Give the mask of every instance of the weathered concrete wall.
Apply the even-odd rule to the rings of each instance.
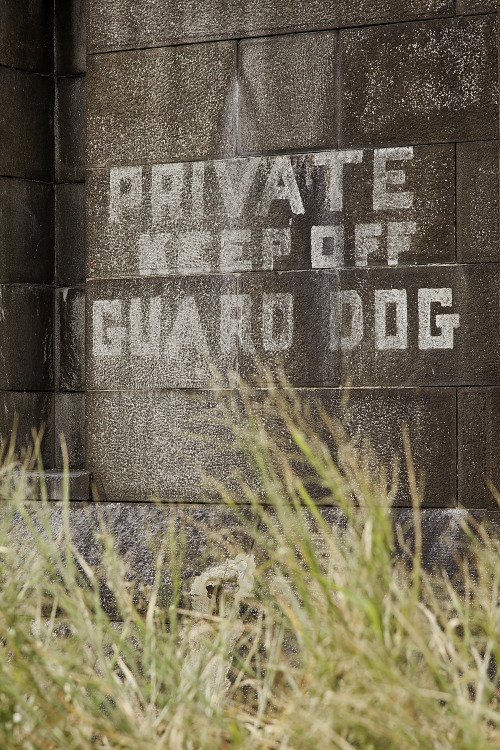
[[[282,364],[292,385],[339,414],[342,389],[351,384],[355,430],[373,432],[373,441],[387,459],[401,447],[400,423],[408,421],[417,464],[427,474],[426,506],[479,508],[494,504],[485,484],[486,475],[495,478],[496,388],[499,384],[498,209],[498,111],[497,6],[495,1],[410,0],[402,2],[221,3],[89,0],[88,9],[87,106],[87,246],[86,277],[87,465],[102,482],[108,501],[148,501],[151,497],[195,503],[217,500],[203,486],[197,467],[225,478],[240,461],[222,428],[211,428],[218,387],[232,385],[231,371],[245,377],[259,398],[255,359],[277,372]],[[410,503],[403,481],[396,504]]]

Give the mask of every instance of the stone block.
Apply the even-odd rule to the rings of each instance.
[[[469,512],[463,509],[453,508],[421,508],[419,518],[422,535],[422,564],[427,573],[434,573],[444,571],[451,577],[457,573],[459,560],[464,558],[470,548],[470,540],[465,531],[466,526],[475,529],[475,524],[482,523],[498,532],[500,524],[500,513],[492,511],[479,511]],[[310,540],[319,559],[324,558],[328,555],[328,543],[330,535],[334,538],[341,539],[348,527],[347,518],[336,507],[321,507],[320,514],[327,527],[320,530],[316,521],[308,512],[304,512],[304,520],[307,524]],[[415,517],[412,509],[395,508],[389,513],[393,526],[395,557],[407,558],[408,550],[414,551],[415,535]],[[279,531],[282,526],[277,522],[275,513],[269,510],[259,528],[259,535],[269,533],[266,527],[266,522]],[[252,549],[260,564],[269,561],[269,551],[257,543]],[[399,542],[403,538],[405,547]]]
[[[22,458],[28,448],[33,446],[32,430],[35,429],[38,433],[43,426],[43,435],[41,445],[41,454],[43,466],[49,468],[54,465],[54,394],[48,393],[0,391],[0,444],[8,446],[13,435],[13,428],[17,419],[17,428],[15,434],[15,446],[18,457]]]
[[[61,447],[61,435],[64,435],[68,452],[69,468],[74,469],[82,468],[85,464],[85,393],[56,393],[55,398],[55,466],[62,469],[64,465]]]
[[[395,149],[326,151],[311,154],[252,157],[226,160],[90,170],[87,179],[87,277],[162,276],[199,272],[200,263],[194,265],[186,247],[198,240],[204,273],[339,267],[343,266],[455,262],[455,165],[453,145],[408,147]]]
[[[476,16],[464,18],[428,21],[402,25],[397,24],[340,32],[340,49],[342,74],[341,95],[342,120],[340,145],[385,145],[407,143],[449,142],[459,140],[478,140],[498,137],[497,46],[497,26],[495,16]]]
[[[445,571],[451,579],[458,571],[460,562],[470,554],[470,538],[466,528],[475,533],[478,524],[482,524],[484,528],[489,530],[497,539],[500,526],[500,512],[491,510],[481,511],[477,510],[469,511],[459,508],[452,509],[423,509],[420,514],[420,521],[422,536],[422,563],[427,572]],[[395,531],[400,530],[408,547],[414,549],[415,526],[413,512],[409,510],[398,509],[394,511],[393,516]],[[396,554],[402,554],[401,546],[396,544]]]
[[[459,262],[471,263],[478,262],[499,261],[499,198],[498,141],[489,141],[485,142],[457,143],[457,254]]]
[[[56,284],[62,286],[75,286],[84,284],[85,280],[85,185],[81,183],[56,184],[55,191],[55,248]]]
[[[402,434],[403,425],[407,425],[412,456],[418,477],[418,483],[423,507],[447,507],[456,505],[456,394],[454,388],[415,388],[395,389],[379,388],[319,389],[298,389],[287,395],[286,391],[280,394],[281,399],[297,399],[301,409],[279,406],[266,391],[252,390],[243,394],[251,406],[246,410],[256,414],[256,423],[263,422],[269,433],[282,449],[314,499],[323,506],[335,504],[335,486],[329,488],[317,479],[316,470],[312,468],[307,460],[300,460],[282,413],[296,423],[298,412],[302,421],[297,425],[304,434],[313,434],[319,437],[327,448],[334,462],[338,461],[339,447],[343,446],[343,461],[346,457],[345,445],[336,432],[341,425],[354,444],[353,456],[368,486],[385,487],[387,492],[396,469],[397,486],[394,490],[392,502],[397,507],[412,506]],[[361,491],[358,500],[360,504],[366,504]],[[319,450],[313,446],[313,454]],[[389,505],[391,500],[382,500]]]
[[[244,380],[252,382],[264,366],[277,378],[282,370],[290,383],[296,386],[338,386],[340,382],[340,356],[331,322],[332,299],[338,299],[340,279],[337,271],[302,271],[302,272],[242,274],[238,282],[238,312],[236,317],[239,321],[238,370]]]
[[[87,283],[87,387],[95,389],[124,388],[181,388],[202,387],[215,382],[226,382],[228,373],[236,371],[237,328],[236,313],[236,277],[220,276],[197,276],[166,279],[140,279],[97,281]]]
[[[236,44],[232,42],[217,43],[90,56],[88,61],[87,80],[87,163],[89,167],[113,164],[136,164],[197,159],[234,155],[234,141]]]
[[[236,503],[247,503],[248,499],[240,485],[239,477],[258,493],[263,503],[270,502],[259,488],[259,480],[235,439],[232,430],[248,424],[228,407],[228,398],[239,399],[237,393],[172,391],[98,392],[87,392],[87,464],[97,481],[102,482],[106,498],[111,501],[146,500],[155,497],[167,501],[198,502],[218,502],[217,492],[209,478],[219,480]],[[360,440],[370,438],[373,457],[365,442],[360,449],[372,474],[379,472],[382,461],[390,470],[397,454],[404,464],[400,424],[408,423],[413,454],[426,506],[448,506],[456,503],[456,408],[455,389],[353,389],[348,398],[348,431]],[[317,410],[318,402],[331,417],[341,418],[345,413],[345,393],[338,389],[298,389],[297,396],[312,415],[312,429],[318,431],[335,456],[336,447]],[[272,436],[283,446],[288,455],[292,443],[289,432],[266,390],[245,390],[242,395],[248,402],[248,411],[263,419]],[[405,471],[402,467],[395,504],[403,506],[411,504]],[[311,485],[319,502],[328,504],[329,499],[314,481]]]
[[[488,385],[498,383],[499,350],[498,313],[498,270],[493,263],[458,266],[432,266],[251,273],[241,273],[236,290],[236,277],[231,275],[105,280],[88,282],[89,310],[87,376],[90,389],[204,387],[215,381],[212,366],[223,378],[235,369],[237,352],[239,373],[252,380],[260,362],[277,374],[281,369],[294,385],[336,386],[341,383],[362,386]]]
[[[12,178],[0,178],[0,283],[19,283],[52,284],[54,279],[54,260],[53,256],[54,228],[53,212],[54,202],[54,188],[50,185],[37,182]]]
[[[238,153],[280,152],[295,149],[333,147],[337,145],[337,129],[338,107],[336,93],[337,47],[337,32],[326,32],[272,37],[242,41],[239,46],[239,112]]]
[[[498,271],[494,263],[458,266],[439,266],[341,271],[342,304],[341,321],[342,383],[367,386],[468,385],[496,384],[499,376],[498,287]]]
[[[457,15],[475,14],[484,13],[494,13],[498,11],[498,5],[497,0],[456,0],[456,11]]]
[[[55,41],[56,73],[61,74],[76,74],[85,72],[86,62],[86,0],[55,0]]]
[[[39,391],[52,389],[54,382],[53,351],[53,318],[54,297],[52,289],[25,285],[14,286],[0,285],[0,359],[2,363],[0,370],[0,390],[28,390]]]
[[[0,112],[0,131],[3,135],[0,141],[0,175],[5,176],[21,177],[45,181],[52,181],[54,160],[53,113],[53,101],[54,91],[53,80],[49,77],[5,67],[0,67],[0,98],[2,105]]]
[[[83,391],[85,387],[85,293],[83,289],[64,287],[56,290],[56,349],[55,353],[56,389],[63,391]]]
[[[85,77],[81,76],[57,78],[56,115],[56,150],[55,173],[57,182],[83,182],[85,178]]]
[[[96,481],[101,484],[100,498],[109,501],[133,501],[157,499],[172,502],[220,502],[220,496],[208,477],[227,482],[231,489],[237,488],[233,473],[243,466],[243,460],[236,450],[231,432],[222,421],[217,392],[180,390],[138,390],[134,391],[86,391],[86,462]]]
[[[0,65],[9,66],[40,73],[52,73],[53,67],[53,0],[4,0],[0,7]]]
[[[160,3],[152,3],[145,0],[89,0],[88,7],[89,22],[88,29],[89,52],[97,52],[124,49],[163,46],[169,44],[222,38],[241,38],[297,31],[381,23],[454,14],[454,0],[324,0],[304,3],[296,0],[284,4],[276,0],[269,0],[265,4],[259,0],[249,0],[243,4],[237,0],[209,0],[186,3],[181,0],[170,0]]]
[[[487,483],[491,483],[500,492],[500,465],[498,459],[500,448],[500,388],[459,388],[458,393],[458,496],[460,505],[466,508],[498,508],[498,503]]]
[[[408,425],[412,456],[416,469],[424,507],[447,507],[456,505],[456,397],[454,388],[425,388],[383,389],[353,389],[348,391],[346,401],[344,392],[320,390],[318,394],[312,392],[307,395],[311,401],[317,398],[328,414],[344,419],[348,433],[359,442],[360,457],[367,456],[367,468],[376,476],[382,466],[386,467],[389,479],[394,461],[398,462],[400,468],[397,494],[393,503],[397,506],[409,506],[411,502],[402,437],[402,424]]]

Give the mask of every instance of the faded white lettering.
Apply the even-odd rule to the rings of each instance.
[[[136,208],[141,206],[143,197],[142,190],[142,167],[130,166],[124,167],[110,167],[109,217],[111,222],[118,223],[122,220],[122,212],[127,209]]]
[[[400,255],[406,254],[410,251],[411,243],[411,236],[415,234],[417,230],[415,222],[389,222],[387,232],[387,259],[388,265],[398,265]]]
[[[413,159],[413,147],[399,147],[393,148],[374,149],[373,199],[373,207],[376,211],[391,209],[410,209],[413,205],[413,193],[408,191],[395,190],[391,188],[404,186],[406,178],[405,173],[402,169],[393,170],[387,169],[387,161],[405,161]]]
[[[223,230],[221,234],[220,265],[221,272],[239,272],[251,270],[252,266],[252,262],[250,258],[242,258],[245,244],[251,241],[251,230]]]
[[[176,358],[181,350],[188,348],[194,349],[196,352],[207,355],[209,354],[209,348],[205,332],[202,326],[198,309],[194,297],[190,296],[186,296],[180,302],[176,317],[169,335],[165,342],[165,352],[172,358]]]
[[[153,297],[149,303],[149,309],[148,322],[146,326],[144,325],[142,309],[142,303],[140,298],[131,298],[129,313],[130,333],[130,344],[131,354],[144,357],[151,356],[159,356],[160,352],[161,321],[162,309],[162,301],[161,297]]]
[[[167,213],[170,219],[174,220],[179,216],[181,209],[182,194],[184,179],[185,165],[176,163],[156,164],[152,166],[152,177],[151,196],[153,225],[157,226],[162,224]]]
[[[288,293],[263,293],[262,323],[263,348],[267,351],[273,352],[284,351],[290,348],[292,342],[294,326],[293,307],[294,300],[292,295]],[[279,317],[279,325],[276,324]]]
[[[200,219],[202,218],[204,211],[204,190],[205,170],[205,166],[203,162],[193,162],[191,168],[191,208],[192,214]]]
[[[209,264],[204,257],[206,248],[210,246],[213,240],[212,235],[209,231],[190,231],[180,233],[178,241],[178,257],[177,264],[179,273],[184,275],[193,274],[204,274],[209,273],[211,269]]]
[[[313,226],[311,229],[311,262],[312,268],[336,268],[343,265],[344,238],[344,231],[342,225],[333,225],[329,226]]]
[[[353,290],[342,290],[340,295],[341,305],[341,319],[345,321],[344,310],[345,307],[349,307],[350,311],[351,325],[351,329],[348,336],[341,336],[340,344],[342,349],[351,350],[359,344],[360,344],[363,338],[363,308],[361,298],[357,292]]]
[[[264,228],[262,238],[262,266],[264,270],[274,270],[274,258],[290,255],[291,249],[291,234],[289,226],[284,228]]]
[[[252,184],[259,166],[260,161],[258,158],[238,159],[231,162],[225,161],[213,161],[214,168],[225,207],[229,218],[236,218],[240,216],[243,210],[244,205],[249,195]],[[237,175],[231,175],[231,171],[236,171]]]
[[[167,257],[172,255],[172,236],[168,233],[159,232],[152,234],[142,234],[139,238],[139,274],[143,276],[159,276],[166,275],[172,272],[172,268],[167,261]]]
[[[382,233],[382,225],[378,223],[372,223],[368,224],[357,224],[355,228],[355,266],[367,266],[368,262],[368,256],[372,255],[376,255],[379,248],[380,240],[378,239]]]
[[[251,313],[252,299],[250,295],[246,294],[238,295],[221,295],[220,302],[221,307],[220,318],[220,348],[223,353],[229,353],[234,347],[234,340],[238,339],[242,352],[251,354],[255,354],[255,349],[251,335]]]
[[[95,356],[120,356],[122,353],[122,344],[126,334],[126,330],[123,326],[115,325],[109,325],[112,323],[117,324],[121,323],[122,313],[122,306],[120,300],[95,300],[93,303],[93,352]]]
[[[314,154],[314,164],[327,167],[326,174],[326,207],[328,211],[333,212],[343,211],[343,183],[344,165],[356,163],[361,163],[363,159],[363,150],[341,150]]]
[[[256,211],[257,215],[266,216],[268,213],[274,200],[285,200],[289,202],[292,213],[297,214],[301,214],[305,213],[304,208],[289,156],[281,156],[274,159],[271,163],[271,168],[264,188],[262,197]]]
[[[407,294],[405,289],[390,289],[388,290],[375,290],[375,348],[378,350],[395,350],[407,348]],[[395,324],[396,330],[394,334],[387,334],[387,312],[388,306],[395,306]]]
[[[435,319],[436,328],[441,329],[441,333],[433,334],[431,328],[431,307],[432,303],[438,303],[443,307],[451,307],[453,301],[451,288],[420,288],[418,292],[419,329],[418,344],[420,350],[437,349],[454,349],[454,329],[460,327],[460,319],[458,314],[436,314]]]

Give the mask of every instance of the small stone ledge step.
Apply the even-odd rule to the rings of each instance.
[[[91,475],[89,471],[83,470],[72,470],[68,472],[69,486],[69,500],[74,501],[87,501],[91,499],[90,483]],[[45,470],[43,473],[43,478],[45,482],[46,496],[49,501],[60,501],[64,499],[64,482],[65,476],[63,470]],[[42,488],[41,474],[37,471],[22,472],[30,493],[28,499],[33,500],[42,499],[41,487]],[[13,477],[13,481],[15,484],[16,477],[14,472]],[[21,476],[20,471],[17,475]]]

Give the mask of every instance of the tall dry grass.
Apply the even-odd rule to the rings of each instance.
[[[224,407],[244,451],[259,477],[259,483],[242,476],[239,491],[261,520],[250,526],[234,505],[252,548],[223,550],[222,557],[256,562],[252,591],[240,596],[237,581],[219,595],[213,589],[208,610],[188,609],[189,593],[182,579],[182,540],[175,526],[158,545],[154,586],[140,593],[103,522],[95,531],[100,553],[99,565],[90,565],[72,539],[70,504],[65,500],[62,528],[53,528],[50,503],[26,504],[25,469],[16,462],[12,452],[4,456],[0,477],[2,504],[0,531],[0,747],[32,750],[106,748],[194,750],[221,748],[367,749],[440,748],[479,750],[500,747],[498,669],[500,656],[499,541],[483,528],[463,531],[469,542],[453,582],[439,570],[430,575],[421,565],[420,490],[406,439],[406,464],[415,512],[413,546],[405,551],[403,538],[396,539],[391,508],[398,472],[374,470],[373,456],[353,445],[340,425],[319,410],[312,419],[295,395],[269,393],[278,415],[250,402],[231,400]],[[318,499],[339,509],[333,526],[317,503]],[[115,597],[113,616],[103,602],[103,586]],[[231,505],[235,496],[219,484],[222,497]],[[166,603],[163,583],[170,581]],[[148,602],[138,607],[139,593]]]

